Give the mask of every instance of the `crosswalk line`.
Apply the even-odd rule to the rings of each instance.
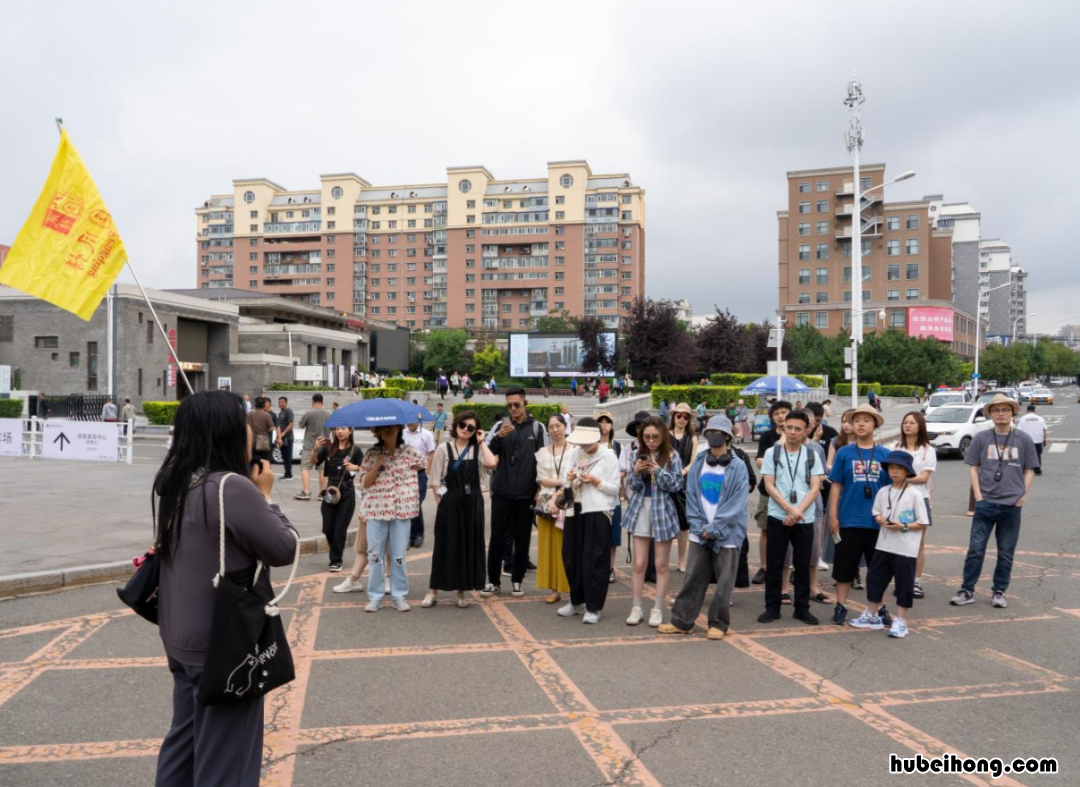
[[[1050,453],[1064,453],[1068,448],[1068,444],[1062,443],[1052,443],[1048,449]]]

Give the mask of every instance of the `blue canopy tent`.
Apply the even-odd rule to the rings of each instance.
[[[771,394],[778,395],[806,393],[812,389],[798,379],[785,375],[778,376],[764,376],[757,379],[741,391],[741,395],[755,395],[762,396]]]

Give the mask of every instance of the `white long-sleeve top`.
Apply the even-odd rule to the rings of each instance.
[[[575,488],[575,500],[581,504],[582,513],[611,511],[617,507],[620,482],[619,461],[611,449],[601,446],[595,454],[588,454],[584,450],[580,451],[575,469],[579,475],[587,473],[599,477],[601,481],[600,485],[582,484]]]

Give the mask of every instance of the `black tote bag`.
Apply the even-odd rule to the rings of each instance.
[[[251,589],[230,579],[225,573],[225,520],[223,488],[229,475],[223,476],[219,484],[220,540],[220,559],[219,572],[213,580],[217,590],[207,653],[196,699],[203,705],[236,704],[250,701],[294,680],[295,674],[293,659],[277,604],[287,592],[295,576],[301,543],[297,537],[296,554],[286,587],[274,598],[268,575],[262,572],[262,564],[257,566]]]
[[[124,586],[116,589],[118,596],[123,603],[129,607],[139,616],[156,625],[158,624],[158,591],[160,575],[160,561],[157,555],[151,550],[145,554],[143,562]]]

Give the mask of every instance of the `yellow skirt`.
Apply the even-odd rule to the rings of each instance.
[[[569,593],[570,587],[565,571],[562,557],[563,531],[555,527],[553,520],[537,516],[538,534],[538,555],[536,577],[536,587],[540,589],[546,589],[563,593]]]

